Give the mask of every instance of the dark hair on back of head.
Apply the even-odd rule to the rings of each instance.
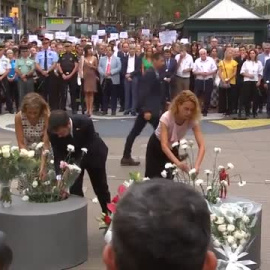
[[[60,127],[66,127],[68,124],[70,120],[70,119],[66,111],[60,110],[54,110],[56,111],[52,111],[49,118],[48,129],[49,132],[53,132],[57,131]]]
[[[163,54],[159,52],[157,52],[152,55],[152,60],[158,60],[163,57]]]
[[[160,270],[202,270],[210,240],[210,216],[207,205],[203,197],[191,187],[185,184],[177,183],[162,179],[156,179],[133,185],[126,193],[117,205],[117,210],[114,216],[113,223],[113,234],[112,247],[115,253],[116,265],[119,270],[147,270],[151,269]]]

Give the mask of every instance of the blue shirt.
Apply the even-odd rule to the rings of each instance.
[[[52,65],[58,62],[58,54],[55,52],[48,49],[47,52],[47,68],[50,69]],[[45,56],[45,50],[42,51],[37,53],[35,60],[35,63],[39,64],[42,69],[46,69],[44,68]]]
[[[14,59],[13,58],[10,62],[11,66],[10,73],[9,71],[8,78],[13,78],[15,76],[15,72],[16,60]],[[16,79],[14,80],[17,80],[17,76]]]

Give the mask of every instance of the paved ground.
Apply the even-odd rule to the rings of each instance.
[[[216,146],[222,147],[222,153],[219,160],[219,164],[225,164],[231,161],[235,166],[235,173],[240,173],[248,185],[243,188],[238,187],[234,182],[230,188],[230,194],[248,198],[255,201],[263,204],[262,241],[262,270],[270,270],[270,237],[268,231],[270,224],[270,186],[266,180],[270,180],[270,170],[269,166],[270,154],[270,136],[269,126],[252,128],[252,125],[245,129],[231,130],[224,126],[212,123],[207,120],[202,122],[202,127],[207,147],[207,152],[202,169],[211,168],[212,164],[213,153],[212,149]],[[150,125],[135,142],[133,155],[142,162],[138,168],[124,168],[120,167],[119,162],[122,154],[125,137],[128,133],[133,123],[133,119],[122,119],[106,120],[98,119],[95,123],[96,128],[109,147],[109,157],[107,167],[111,192],[114,194],[119,184],[126,180],[130,171],[139,171],[144,174],[145,159],[144,161],[145,150],[149,135],[153,132]],[[94,220],[100,213],[99,205],[92,204],[91,199],[95,198],[89,180],[85,178],[86,196],[89,200],[88,215],[88,229],[89,257],[86,263],[73,269],[76,270],[91,270],[104,269],[101,258],[102,251],[104,244],[102,232],[98,230],[98,223]],[[0,130],[0,140],[1,144],[7,142],[15,142],[15,134],[10,131]],[[12,120],[12,116],[0,116],[0,128],[8,126],[13,131]],[[192,139],[192,134],[187,137]]]

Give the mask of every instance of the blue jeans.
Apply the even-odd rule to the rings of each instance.
[[[126,78],[124,84],[125,90],[125,111],[128,112],[136,112],[138,100],[138,79],[139,78],[136,77],[132,78],[132,81],[128,81]]]

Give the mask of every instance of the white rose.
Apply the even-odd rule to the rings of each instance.
[[[246,181],[241,181],[237,184],[241,187],[242,187],[246,185]]]
[[[216,202],[218,203],[222,201],[221,200],[218,196],[218,198],[216,198]]]
[[[229,235],[227,239],[227,242],[232,245],[233,244],[235,243],[235,238],[233,236]],[[222,225],[221,224],[221,226],[222,226]]]
[[[207,188],[207,192],[208,191],[212,190],[212,186],[208,186]]]
[[[45,183],[44,181],[44,185],[48,186],[49,184],[50,186],[50,181],[46,181]]]
[[[240,243],[243,247],[247,242],[247,240],[245,239],[241,239],[240,242]]]
[[[164,169],[161,173],[161,175],[163,178],[167,178],[167,171],[165,170]]]
[[[204,182],[204,180],[203,179],[199,179],[195,181],[195,184],[198,186],[202,185]]]
[[[218,226],[218,231],[223,232],[227,231],[226,230],[226,225],[224,224]]]
[[[217,217],[215,214],[211,214],[210,217],[210,219],[212,222],[216,220],[217,218]]]
[[[243,231],[239,231],[239,230],[235,232],[234,235],[235,238],[240,240],[244,238],[245,235]]]
[[[223,217],[218,217],[217,221],[215,223],[219,225],[223,224],[225,222],[225,218]]]
[[[29,201],[29,196],[26,195],[22,197],[22,200],[25,201]]]
[[[19,147],[17,146],[12,146],[11,148],[11,152],[19,151]]]
[[[93,200],[92,198],[92,202],[95,204],[98,204],[99,202],[97,197],[96,196]]]
[[[179,142],[175,142],[172,144],[172,148],[179,146]]]
[[[28,152],[28,156],[29,158],[33,158],[35,155],[35,151],[33,150],[29,151]]]
[[[204,170],[204,173],[207,175],[213,174],[213,172],[212,171],[207,169],[208,170]]]
[[[230,223],[227,227],[227,229],[230,233],[231,232],[235,231],[235,226],[231,224]]]
[[[67,144],[67,151],[70,152],[75,152],[75,147],[73,145],[69,144],[68,146]]]
[[[232,163],[228,163],[227,165],[228,169],[234,169],[234,165]]]
[[[225,169],[225,167],[221,165],[218,166],[218,171],[220,171],[224,169]]]
[[[165,165],[165,169],[173,168],[174,167],[172,163],[166,163]]]
[[[56,178],[57,181],[61,181],[62,179],[62,175],[57,175]]]
[[[183,140],[180,140],[180,145],[184,145],[188,143],[189,142],[185,139],[181,139]]]
[[[242,218],[243,222],[245,223],[249,223],[250,221],[249,217],[246,215],[245,214]]]
[[[238,247],[236,243],[235,242],[232,246],[233,249],[237,249]]]
[[[143,181],[149,181],[151,179],[149,177],[145,177],[144,176]]]
[[[221,148],[217,147],[215,147],[214,150],[215,153],[221,153]]]
[[[184,150],[188,149],[189,146],[186,144],[184,144],[179,147]]]
[[[37,150],[41,149],[44,145],[44,142],[40,142],[40,144],[39,142],[35,148]]]
[[[196,169],[194,168],[189,171],[189,175],[191,176],[197,173]]]
[[[20,152],[20,156],[23,157],[28,157],[28,151],[25,149],[21,149]]]
[[[34,188],[36,188],[38,186],[38,182],[37,181],[33,181],[32,186]]]
[[[54,160],[50,160],[50,164],[54,164]]]
[[[87,154],[88,150],[87,148],[81,148],[81,151],[86,154]]]
[[[216,239],[213,241],[213,245],[216,247],[220,247],[221,245],[220,241],[217,239]]]
[[[5,151],[9,150],[10,152],[10,147],[11,149],[10,145],[5,145],[1,147],[2,152],[3,151],[7,150]]]
[[[9,151],[5,150],[1,152],[3,153],[2,154],[4,158],[8,158],[12,155],[10,155],[10,151],[8,150]]]

